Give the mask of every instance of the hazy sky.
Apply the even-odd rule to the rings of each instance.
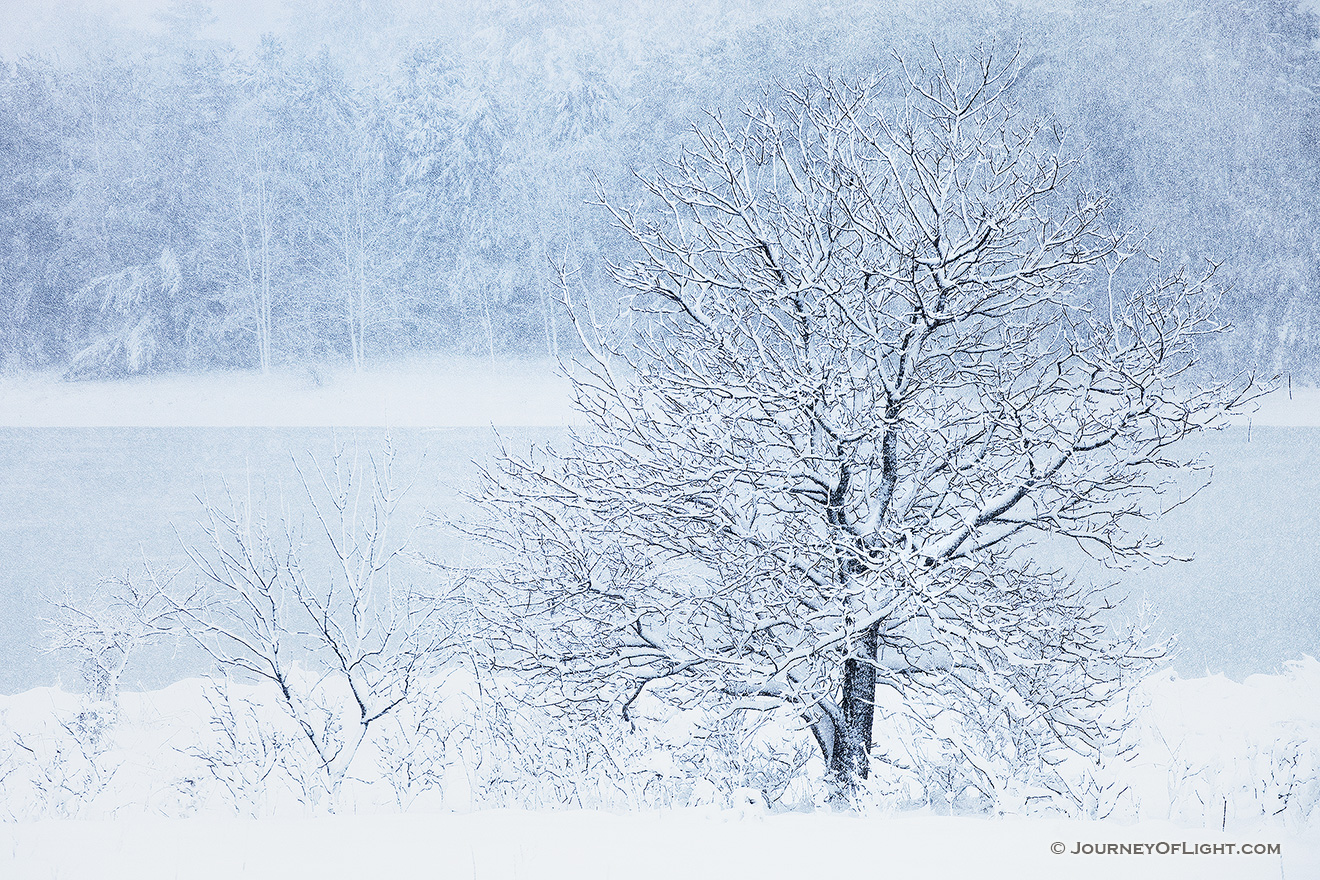
[[[0,51],[10,57],[31,50],[45,51],[60,43],[63,21],[83,22],[100,17],[127,22],[137,27],[152,27],[153,13],[168,6],[170,0],[0,0]],[[208,4],[217,18],[217,35],[243,47],[255,45],[261,34],[280,28],[283,3],[268,0],[216,0]]]
[[[27,51],[50,51],[68,40],[69,28],[93,29],[107,20],[146,28],[153,26],[152,13],[169,6],[171,0],[0,0],[0,52],[10,58]],[[282,29],[284,3],[279,0],[213,0],[208,4],[217,18],[216,35],[242,48],[255,46],[261,34]],[[1320,11],[1320,0],[1301,0],[1301,5]],[[369,3],[373,0],[341,0],[346,4]],[[443,5],[444,0],[432,0],[433,5]]]

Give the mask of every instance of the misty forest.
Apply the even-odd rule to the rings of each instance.
[[[1001,876],[1052,876],[1080,863],[1019,818],[1046,819],[1094,841],[1186,838],[1199,876],[1300,876],[1320,866],[1320,717],[1312,577],[1320,367],[1320,19],[1300,0],[1136,0],[663,3],[285,0],[269,32],[241,38],[204,2],[178,0],[149,14],[62,3],[29,17],[30,39],[0,69],[0,410],[0,526],[1,688],[0,853],[33,876],[145,876],[132,858],[138,818],[354,816],[346,841],[374,814],[431,813],[435,825],[390,825],[397,848],[353,850],[324,825],[295,856],[302,870],[370,854],[401,874],[421,862],[448,876],[670,876],[727,859],[735,873],[768,854],[826,875],[877,862],[845,820],[894,849],[890,865],[963,877],[985,866],[945,846],[952,821],[1008,864],[1061,857]],[[194,822],[222,873],[280,864],[289,846]],[[714,840],[640,864],[627,836],[701,836]],[[187,852],[150,847],[158,876],[200,876]],[[344,389],[392,399],[363,420]],[[638,823],[607,841],[598,810]],[[542,813],[574,809],[561,845]],[[595,863],[556,849],[589,841]]]
[[[432,9],[403,2],[335,5],[304,0],[287,4],[287,28],[241,51],[212,36],[213,17],[202,3],[175,3],[143,29],[71,18],[59,50],[23,55],[5,66],[0,84],[4,171],[0,202],[0,346],[6,371],[55,370],[71,379],[307,362],[363,364],[403,352],[439,350],[503,357],[553,356],[570,340],[558,311],[553,265],[569,266],[602,313],[617,308],[600,272],[621,241],[607,212],[594,205],[598,191],[621,203],[639,198],[633,173],[673,158],[691,125],[710,113],[729,114],[809,69],[847,78],[889,69],[896,53],[914,59],[984,46],[1021,47],[1021,73],[1012,99],[1026,115],[1047,117],[1061,128],[1094,188],[1111,194],[1113,220],[1146,232],[1178,264],[1221,263],[1227,316],[1239,331],[1205,352],[1214,362],[1310,377],[1317,370],[1315,217],[1318,207],[1316,20],[1295,2],[1067,2],[1032,4],[716,3],[690,14],[662,4],[490,3]]]

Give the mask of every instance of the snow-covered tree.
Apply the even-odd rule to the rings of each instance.
[[[952,784],[1003,802],[1015,783],[1051,787],[1051,770],[1066,753],[1102,751],[1118,734],[1103,710],[1159,653],[1138,629],[1111,635],[1099,616],[1111,606],[1103,591],[1034,565],[1024,547],[1040,536],[1068,539],[1116,564],[1161,558],[1142,522],[1157,513],[1177,441],[1211,424],[1252,387],[1197,380],[1197,346],[1219,332],[1212,280],[1148,261],[1138,242],[1105,223],[1106,199],[1077,186],[1058,130],[1018,118],[1009,99],[1017,60],[987,57],[915,70],[899,62],[893,77],[853,83],[812,75],[732,121],[715,116],[692,131],[693,145],[647,184],[649,208],[608,207],[639,253],[612,273],[627,295],[626,328],[610,332],[578,309],[575,319],[586,354],[569,367],[585,427],[574,431],[568,450],[502,454],[488,471],[482,501],[490,516],[474,527],[507,561],[486,570],[491,662],[527,674],[559,708],[635,710],[641,693],[680,705],[781,706],[800,715],[816,739],[836,794],[848,796],[880,760],[916,773],[923,759],[955,767]],[[925,738],[920,749],[873,749],[878,705],[891,727]]]
[[[64,375],[75,378],[142,373],[149,370],[161,344],[182,284],[182,276],[178,260],[172,251],[166,247],[155,261],[144,265],[135,265],[94,279],[81,290],[75,300],[88,310],[98,312],[102,326],[93,338],[73,358]]]

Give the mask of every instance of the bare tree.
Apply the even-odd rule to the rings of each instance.
[[[158,601],[153,601],[154,588],[143,589],[141,578],[125,575],[102,579],[89,591],[79,594],[67,589],[62,595],[47,598],[53,613],[47,620],[47,651],[76,659],[89,701],[117,708],[120,680],[130,660],[143,645],[167,631],[166,607]]]
[[[327,794],[333,810],[343,782],[368,732],[410,700],[443,660],[454,633],[442,616],[445,605],[434,596],[423,596],[413,584],[396,582],[396,571],[406,542],[392,531],[401,492],[391,483],[392,451],[387,447],[384,455],[360,460],[355,450],[339,448],[329,469],[315,463],[297,469],[311,505],[313,535],[303,535],[287,511],[272,522],[266,514],[232,498],[228,509],[207,505],[204,543],[187,547],[199,580],[191,591],[162,590],[171,620],[207,652],[225,673],[272,684],[297,739],[313,753],[311,777],[294,780],[314,799]],[[318,543],[324,568],[318,570],[311,548]],[[289,767],[295,778],[303,768]]]
[[[640,692],[681,704],[737,700],[787,707],[806,719],[838,795],[852,794],[875,760],[903,762],[903,756],[872,752],[877,706],[935,741],[965,780],[993,799],[1026,768],[1044,785],[1061,754],[1104,749],[1114,733],[1101,710],[1160,654],[1139,631],[1110,635],[1099,616],[1110,604],[1104,592],[1033,565],[1022,548],[1041,535],[1069,539],[1116,565],[1164,558],[1142,523],[1157,513],[1177,441],[1213,423],[1253,388],[1195,378],[1196,347],[1227,328],[1216,319],[1212,280],[1147,261],[1138,241],[1105,223],[1106,199],[1077,186],[1058,130],[1018,119],[1009,100],[1016,61],[987,57],[915,70],[899,62],[894,79],[850,83],[811,75],[772,101],[748,107],[736,127],[716,116],[692,131],[693,145],[662,173],[644,180],[653,204],[644,214],[606,203],[640,255],[612,272],[629,297],[627,332],[607,332],[580,311],[573,316],[587,353],[569,368],[586,428],[574,432],[567,452],[503,453],[488,472],[482,502],[491,517],[473,528],[509,560],[485,574],[502,601],[481,606],[496,626],[489,657],[544,684],[546,699],[561,707],[633,706]]]
[[[314,134],[318,148],[314,160],[309,159],[305,193],[308,204],[307,242],[318,256],[315,260],[320,281],[330,299],[316,306],[328,332],[332,323],[345,332],[331,334],[337,338],[346,336],[354,371],[364,370],[371,340],[385,338],[380,329],[399,316],[403,298],[399,291],[406,267],[415,257],[415,235],[409,236],[401,227],[396,214],[393,158],[382,107],[374,97],[342,91],[344,84],[330,70],[318,65],[314,75],[327,78],[320,102],[303,123]]]
[[[275,297],[273,279],[276,272],[277,258],[275,245],[277,218],[270,168],[270,160],[263,146],[263,132],[256,126],[251,151],[251,192],[245,179],[235,178],[234,212],[242,261],[241,272],[256,346],[257,360],[262,372],[269,372],[273,360],[274,306]]]

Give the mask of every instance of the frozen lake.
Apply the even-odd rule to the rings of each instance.
[[[0,690],[7,694],[54,682],[59,666],[40,654],[42,597],[137,567],[144,560],[166,568],[185,562],[179,536],[195,535],[202,494],[219,500],[225,491],[306,505],[290,456],[328,458],[335,443],[357,443],[362,452],[379,452],[386,432],[380,429],[274,428],[0,428]],[[1320,593],[1314,561],[1320,542],[1320,428],[1257,427],[1250,432],[1236,426],[1201,441],[1216,470],[1212,486],[1157,524],[1170,551],[1196,555],[1192,563],[1127,574],[1083,566],[1084,575],[1120,581],[1126,591],[1149,598],[1159,613],[1161,628],[1181,635],[1177,667],[1185,676],[1219,671],[1235,677],[1276,670],[1283,660],[1320,652]],[[487,455],[493,447],[490,428],[460,428],[392,430],[398,476],[412,487],[401,510],[401,522],[416,523],[429,511],[449,509],[473,475],[472,459]],[[126,684],[158,687],[174,676],[168,661],[130,670]],[[562,427],[500,429],[515,441],[563,436]],[[434,549],[439,536],[424,527],[416,533],[416,544]]]
[[[180,541],[196,541],[203,496],[224,508],[226,492],[275,511],[282,501],[304,515],[311,511],[293,463],[295,456],[305,467],[310,454],[327,467],[336,445],[379,456],[387,434],[383,429],[275,428],[0,428],[0,623],[0,692],[10,693],[53,682],[59,665],[40,654],[43,626],[37,618],[48,613],[43,597],[93,584],[100,578],[140,570],[144,562],[165,570],[188,562]],[[451,509],[475,473],[471,461],[493,449],[491,428],[460,427],[431,429],[394,428],[388,434],[395,451],[396,482],[410,487],[398,509],[397,526],[418,527],[410,543],[418,549],[436,551],[439,535],[423,522],[428,511]],[[167,666],[136,664],[128,669],[126,685],[162,686],[176,677]],[[563,428],[500,428],[501,435],[515,441],[563,435]]]
[[[1095,563],[1077,567],[1096,580],[1115,581],[1135,599],[1147,598],[1159,615],[1159,629],[1180,635],[1175,666],[1183,676],[1223,673],[1239,680],[1249,674],[1276,672],[1283,661],[1305,654],[1320,655],[1320,593],[1315,551],[1320,547],[1320,428],[1267,426],[1231,427],[1196,441],[1213,469],[1213,481],[1203,491],[1150,526],[1150,532],[1163,538],[1166,552],[1194,557],[1192,561],[1132,572],[1107,572]],[[1189,474],[1184,483],[1189,490],[1205,477]]]

